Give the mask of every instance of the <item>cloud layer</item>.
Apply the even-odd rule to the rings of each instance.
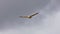
[[[60,4],[59,6],[59,0],[50,0],[52,1],[48,0],[36,0],[38,1],[34,0],[0,0],[0,34],[60,34],[60,26],[59,28],[60,24],[59,26],[60,22],[60,8],[59,10],[60,6],[59,8]],[[40,14],[36,15],[34,18],[30,19],[23,19],[18,17],[18,16],[23,15],[29,15],[33,13],[34,12],[40,12]],[[45,1],[45,2],[44,3],[44,1]]]

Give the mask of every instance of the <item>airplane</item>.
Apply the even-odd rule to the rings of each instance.
[[[29,18],[30,19],[34,16],[40,13],[36,13],[34,14],[33,14],[29,16],[20,16],[18,17],[25,18]]]

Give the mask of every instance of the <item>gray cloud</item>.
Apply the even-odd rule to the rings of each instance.
[[[57,31],[59,32],[60,29],[58,30],[59,27],[57,27],[58,25],[55,24],[56,23],[58,24],[60,22],[56,21],[56,18],[58,20],[59,17],[59,14],[57,13],[57,15],[56,15],[56,12],[59,12],[59,0],[0,0],[0,30],[1,30],[1,34],[6,34],[7,32],[8,34],[29,34],[30,33],[30,34],[50,34],[50,33],[52,34],[52,33],[55,34],[54,32],[56,32],[57,33]],[[23,18],[20,18],[18,16],[20,16],[20,15],[29,15],[35,12],[40,12],[40,14],[35,16],[34,18],[31,19],[23,19]],[[56,17],[58,15],[58,17]],[[55,29],[57,29],[57,31]],[[56,16],[53,15],[56,15]],[[4,31],[4,30],[6,30]],[[48,30],[50,30],[48,31]],[[54,17],[55,17],[55,18]],[[54,20],[55,19],[55,20]],[[56,22],[55,21],[56,21]],[[58,22],[58,23],[57,22]],[[56,26],[56,27],[55,27]],[[56,28],[57,27],[57,28]],[[55,29],[54,28],[55,28]],[[55,31],[54,31],[55,30]],[[51,32],[52,31],[52,32]]]
[[[48,0],[36,0],[38,1],[34,0],[0,0],[0,6],[1,4],[0,9],[0,21],[2,25],[5,21],[7,21],[12,22],[16,20],[21,20],[22,22],[22,19],[18,19],[20,18],[17,16],[23,15],[27,15],[28,12],[28,14],[33,12],[38,8],[42,8],[50,1]],[[25,21],[24,18],[23,20]]]

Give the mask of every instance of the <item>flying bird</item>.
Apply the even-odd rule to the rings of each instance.
[[[25,18],[29,18],[30,19],[34,16],[38,14],[39,13],[34,13],[36,14],[33,14],[29,16],[20,16],[18,17]]]

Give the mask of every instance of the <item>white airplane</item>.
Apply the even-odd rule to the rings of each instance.
[[[39,13],[35,13],[35,14],[28,16],[20,16],[18,17],[25,18],[29,18],[30,19],[34,16],[38,14]]]

